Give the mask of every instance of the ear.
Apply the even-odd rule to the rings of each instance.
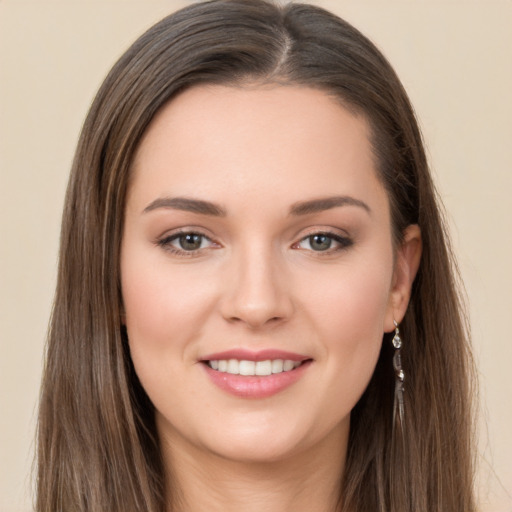
[[[400,323],[404,317],[410,298],[412,285],[418,270],[420,262],[422,250],[422,245],[421,232],[419,226],[415,224],[407,227],[404,232],[402,242],[397,249],[396,254],[392,285],[390,292],[387,311],[385,321],[385,332],[390,332],[394,330],[394,321]]]

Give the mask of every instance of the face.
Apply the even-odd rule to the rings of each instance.
[[[384,331],[393,330],[395,269],[387,195],[377,177],[366,120],[347,111],[322,91],[290,86],[240,88],[201,86],[186,91],[164,107],[151,124],[136,154],[127,202],[121,261],[122,291],[130,352],[138,376],[156,410],[158,428],[163,441],[238,460],[275,460],[322,445],[336,445],[348,435],[350,413],[369,382],[379,354]]]

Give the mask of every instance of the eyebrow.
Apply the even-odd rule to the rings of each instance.
[[[226,211],[220,206],[214,203],[208,201],[183,197],[163,197],[155,200],[148,205],[143,211],[143,214],[160,208],[186,211],[206,215],[221,217],[226,216]],[[364,202],[350,196],[333,196],[294,203],[290,209],[290,215],[296,216],[306,215],[320,212],[338,207],[347,206],[356,206],[361,208],[371,214],[371,208]]]
[[[226,216],[226,211],[220,206],[208,201],[188,198],[184,197],[162,197],[164,198],[159,198],[150,203],[143,211],[143,214],[160,208],[180,210],[206,215],[221,217]]]
[[[347,206],[355,206],[364,209],[367,213],[371,214],[371,208],[364,202],[350,196],[335,196],[331,197],[328,197],[294,203],[290,209],[290,215],[296,216],[305,215],[322,212],[323,211],[338,207]]]

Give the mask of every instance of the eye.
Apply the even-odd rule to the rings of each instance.
[[[295,246],[295,248],[310,250],[317,252],[332,252],[346,248],[353,244],[349,238],[332,233],[320,232],[318,233],[314,233],[300,240]]]
[[[312,250],[317,251],[325,251],[331,248],[333,242],[332,238],[325,234],[317,234],[309,236],[306,240]]]
[[[179,232],[168,236],[159,241],[158,244],[167,250],[179,254],[186,254],[191,255],[195,252],[217,245],[204,234],[195,232]]]
[[[197,250],[203,248],[207,238],[200,234],[194,233],[187,233],[177,236],[173,241],[172,239],[171,245],[177,244],[180,249],[187,251],[192,251]]]

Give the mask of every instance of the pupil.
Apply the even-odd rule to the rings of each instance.
[[[314,235],[310,237],[310,242],[311,246],[314,250],[323,251],[329,249],[332,241],[330,237],[326,235],[321,235],[317,234],[319,235]]]
[[[202,236],[197,234],[186,234],[179,237],[180,246],[185,250],[195,250],[200,248],[201,244],[201,240]]]

